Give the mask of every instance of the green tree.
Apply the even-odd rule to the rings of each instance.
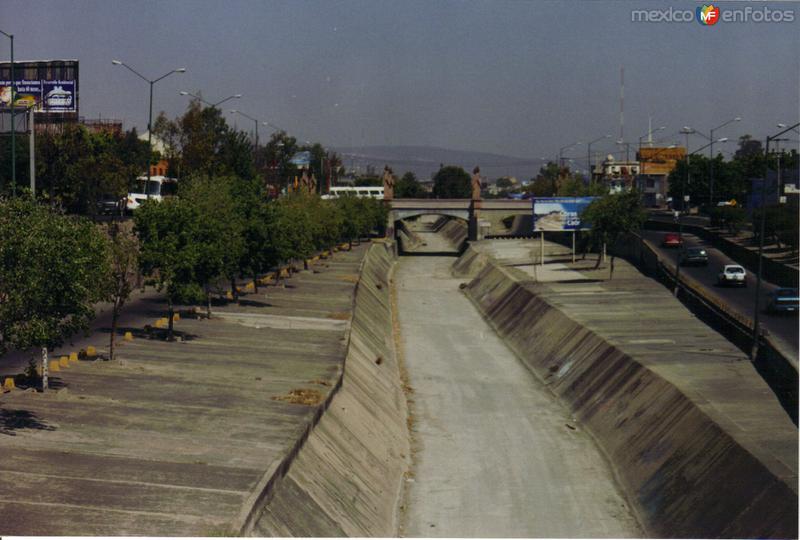
[[[109,347],[109,360],[113,360],[115,355],[115,342],[120,314],[124,305],[127,301],[136,284],[138,265],[138,243],[136,238],[128,228],[120,227],[117,223],[113,223],[109,226],[108,233],[110,239],[109,260],[110,271],[109,276],[109,284],[110,300],[112,304],[112,317]]]
[[[471,179],[469,175],[463,168],[456,166],[446,166],[439,169],[434,178],[434,184],[433,193],[436,198],[471,198]]]
[[[61,344],[68,337],[80,331],[85,331],[94,317],[94,303],[106,298],[109,271],[106,238],[94,225],[84,219],[60,215],[24,196],[6,201],[0,200],[0,352],[10,347],[25,349],[35,346],[42,349],[43,388],[47,388],[47,350]]]
[[[233,195],[233,188],[238,179],[231,177],[219,177],[197,176],[180,192],[184,202],[190,206],[190,214],[195,221],[191,228],[192,234],[191,240],[196,252],[195,266],[193,274],[195,280],[204,290],[208,316],[211,316],[210,288],[213,281],[220,277],[224,277],[229,281],[234,299],[238,298],[238,291],[236,285],[236,275],[239,270],[245,247],[243,235],[244,226],[242,216],[238,211]]]
[[[624,235],[638,231],[647,217],[641,203],[641,197],[638,191],[633,190],[615,194],[608,194],[593,201],[584,211],[581,216],[582,221],[587,222],[591,225],[591,236],[596,246],[607,245],[613,247]],[[615,259],[612,251],[610,266],[609,280],[613,277]],[[600,255],[598,255],[596,268],[600,263]]]
[[[423,186],[417,179],[413,172],[407,172],[396,182],[394,194],[396,198],[426,198],[428,194]]]
[[[139,239],[140,251],[139,265],[144,274],[152,276],[159,291],[164,289],[168,303],[168,340],[173,338],[173,325],[174,305],[184,300],[193,301],[202,297],[203,292],[195,276],[195,271],[198,265],[199,250],[196,242],[197,234],[194,229],[198,220],[194,213],[194,207],[182,198],[169,198],[162,201],[147,200],[134,214],[135,232]]]
[[[348,242],[350,250],[352,248],[353,242],[358,239],[364,230],[369,227],[370,217],[361,210],[363,206],[358,197],[348,194],[335,199],[336,206],[338,207],[342,220],[341,232],[342,238]]]

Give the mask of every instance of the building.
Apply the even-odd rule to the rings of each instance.
[[[666,206],[669,188],[668,177],[675,167],[678,161],[685,159],[686,151],[684,147],[643,147],[637,153],[637,158],[640,164],[639,171],[636,177],[636,187],[643,195],[643,205],[651,207],[662,207]]]
[[[610,153],[603,162],[594,166],[592,172],[592,178],[594,182],[599,182],[607,184],[611,192],[618,192],[624,189],[631,189],[635,184],[635,177],[640,173],[640,165],[639,161],[617,161]]]

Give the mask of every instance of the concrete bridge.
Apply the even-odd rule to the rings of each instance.
[[[468,224],[470,241],[480,239],[486,234],[520,234],[532,231],[532,200],[504,199],[493,199],[474,201],[470,199],[393,199],[386,202],[390,205],[389,221],[388,225],[393,232],[395,222],[423,215],[441,215],[463,220]]]

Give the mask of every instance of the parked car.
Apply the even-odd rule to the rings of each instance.
[[[102,195],[97,202],[97,213],[103,215],[121,215],[124,213],[126,202],[126,198],[119,198],[112,195]]]
[[[768,294],[767,311],[771,313],[787,313],[798,312],[800,307],[800,295],[797,288],[780,288]]]
[[[704,248],[696,247],[689,247],[683,249],[681,256],[681,265],[697,265],[708,266],[708,256],[707,252]]]
[[[666,247],[672,247],[677,248],[683,246],[683,241],[681,237],[678,233],[666,233],[663,238],[661,246]]]
[[[739,265],[725,265],[722,270],[718,275],[718,285],[737,285],[746,287],[746,273],[744,268]]]

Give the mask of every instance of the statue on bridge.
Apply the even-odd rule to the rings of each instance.
[[[384,200],[392,200],[394,196],[395,177],[391,168],[385,165],[382,178],[383,182],[384,194]]]
[[[481,184],[480,169],[477,165],[473,171],[471,185],[472,193],[471,197],[473,201],[477,201],[481,200]]]

